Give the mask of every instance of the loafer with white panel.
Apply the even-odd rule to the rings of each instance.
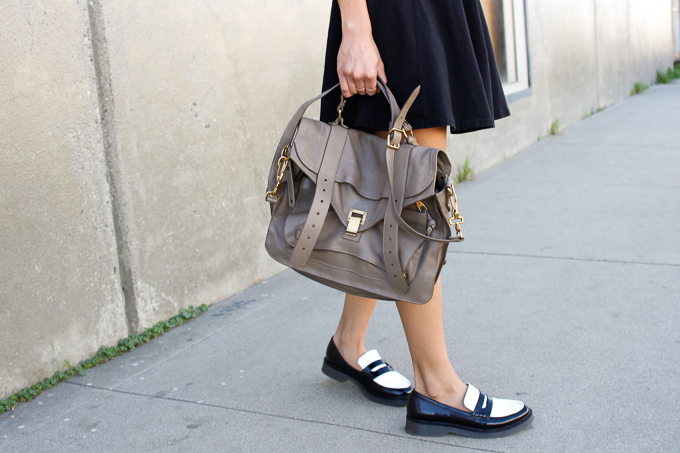
[[[435,437],[441,436],[451,433],[474,438],[491,438],[508,436],[528,427],[533,422],[533,413],[522,401],[488,397],[469,383],[463,403],[471,412],[463,411],[438,402],[414,391],[410,397],[407,408],[407,419],[405,428],[408,433],[416,435]]]
[[[358,365],[362,370],[360,371],[351,366],[341,355],[332,338],[331,337],[321,371],[328,376],[340,382],[350,381],[357,385],[370,400],[379,403],[392,406],[405,406],[409,400],[409,396],[413,389],[410,381],[386,363],[375,349],[368,351],[358,359]]]

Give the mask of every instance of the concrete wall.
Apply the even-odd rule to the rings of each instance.
[[[289,3],[264,0],[244,2],[209,0],[186,2],[120,0],[102,3],[102,17],[108,49],[114,105],[111,122],[115,125],[121,177],[117,192],[125,204],[126,241],[134,245],[128,250],[134,297],[139,328],[148,326],[191,304],[214,303],[281,270],[263,251],[264,229],[268,216],[263,190],[274,145],[296,105],[320,88],[321,68],[330,3],[316,0],[298,1],[293,8]]]
[[[97,87],[93,68],[87,9],[82,3],[45,0],[29,2],[0,2],[1,29],[0,34],[0,223],[0,398],[57,371],[56,360],[75,363],[92,355],[101,345],[108,345],[127,335],[123,296],[117,270],[116,246],[104,155],[98,117]]]
[[[330,1],[303,0],[292,3],[269,0],[243,2],[216,0],[177,1],[85,0],[31,1],[20,4],[0,3],[0,217],[2,221],[0,268],[0,398],[57,370],[50,341],[59,359],[75,363],[103,345],[169,317],[187,305],[216,302],[282,270],[264,251],[263,243],[269,208],[263,199],[266,177],[274,148],[286,122],[301,103],[319,93]],[[479,171],[513,154],[545,135],[554,119],[568,126],[590,111],[626,97],[635,81],[652,82],[656,70],[668,67],[673,59],[670,0],[573,0],[566,8],[563,2],[526,0],[533,95],[511,103],[512,117],[499,122],[496,129],[449,138],[454,162],[470,156]]]

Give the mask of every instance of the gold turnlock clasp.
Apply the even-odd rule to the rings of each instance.
[[[387,140],[387,146],[393,149],[398,150],[400,147],[402,139],[408,139],[407,132],[403,128],[401,129],[392,128],[388,133]],[[399,132],[401,135],[399,139],[400,140],[393,144],[392,140],[396,132]]]
[[[454,187],[451,182],[446,188],[449,199],[452,206],[452,216],[448,221],[450,225],[455,227],[457,239],[464,239],[461,229],[460,225],[464,223],[464,218],[460,214],[458,210],[457,197]]]
[[[290,159],[288,152],[289,145],[287,145],[281,150],[281,155],[278,160],[277,165],[277,175],[275,187],[271,191],[267,191],[265,196],[265,200],[269,202],[274,202],[278,203],[280,196],[278,192]]]
[[[350,209],[349,214],[347,219],[348,223],[346,233],[351,236],[355,236],[358,232],[360,225],[364,225],[367,216],[367,212],[355,209]]]
[[[428,210],[425,204],[421,201],[417,201],[416,204],[416,206],[421,213],[423,210],[428,211]]]

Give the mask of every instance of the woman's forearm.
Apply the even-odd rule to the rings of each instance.
[[[348,34],[371,34],[372,30],[366,0],[337,0],[340,8],[342,21],[342,29],[343,35]]]
[[[376,80],[378,76],[386,80],[383,63],[380,56],[379,51],[373,39],[371,23],[366,0],[337,0],[340,8],[342,24],[342,40],[338,54],[337,69],[342,93],[346,98],[356,94],[365,95],[373,95],[377,93]]]

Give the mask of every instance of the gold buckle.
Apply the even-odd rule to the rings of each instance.
[[[351,236],[355,236],[358,232],[360,225],[364,225],[367,216],[367,212],[355,209],[350,209],[349,214],[347,218],[348,224],[346,231],[347,234]]]
[[[392,128],[388,133],[387,140],[387,146],[393,149],[397,150],[401,147],[400,146],[402,139],[406,139],[408,138],[407,133],[403,128],[401,129]],[[393,138],[395,132],[398,132],[403,135],[400,138],[398,142],[394,143],[392,143],[392,136]]]

